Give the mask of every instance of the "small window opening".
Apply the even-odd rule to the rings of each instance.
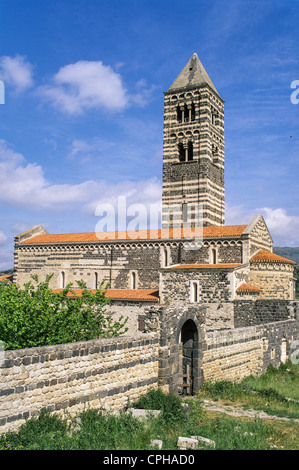
[[[95,273],[95,279],[94,277],[95,285],[95,289],[99,288],[98,287],[98,273]]]
[[[196,302],[198,302],[198,283],[196,282],[192,282],[191,289],[191,301],[195,303]]]
[[[212,152],[214,156],[217,156],[218,154],[218,147],[216,147],[213,143],[212,145]]]
[[[184,122],[189,122],[189,112],[186,104],[184,107]]]
[[[65,272],[61,272],[61,286],[64,290],[65,286]]]
[[[192,102],[191,109],[191,121],[194,121],[195,119],[195,107],[193,103]]]
[[[212,125],[214,125],[214,126],[218,125],[218,116],[214,111],[212,114]]]
[[[185,160],[185,151],[184,147],[182,143],[179,143],[178,146],[179,156],[179,160],[182,162],[186,161]]]
[[[192,142],[189,141],[188,144],[188,161],[192,161],[193,159],[193,146]]]
[[[168,255],[167,248],[164,248],[163,253],[163,265],[164,267],[168,266]]]
[[[141,318],[138,318],[138,331],[144,331],[145,329],[145,319]]]
[[[212,249],[212,264],[217,264],[217,254],[216,249]]]
[[[182,122],[182,111],[179,105],[177,108],[177,120],[178,122]]]
[[[137,281],[136,283],[137,279],[136,272],[132,272],[131,275],[131,289],[136,289]]]

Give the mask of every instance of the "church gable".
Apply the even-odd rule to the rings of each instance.
[[[41,235],[47,235],[48,233],[44,228],[42,225],[37,225],[23,232],[15,237],[15,242],[18,243],[23,243],[29,240],[37,237]]]
[[[249,224],[243,233],[249,235],[249,255],[250,257],[256,252],[261,249],[263,249],[272,252],[273,250],[273,240],[271,236],[268,228],[262,215],[256,215]]]

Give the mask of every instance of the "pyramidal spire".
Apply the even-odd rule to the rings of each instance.
[[[191,58],[186,65],[179,75],[172,84],[168,90],[169,91],[175,91],[173,90],[188,88],[196,86],[200,86],[206,84],[208,85],[219,95],[216,89],[208,75],[197,54],[195,52]]]

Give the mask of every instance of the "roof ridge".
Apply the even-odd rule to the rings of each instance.
[[[210,226],[190,228],[163,228],[153,229],[113,231],[107,232],[82,232],[55,234],[41,234],[26,240],[21,244],[50,243],[61,243],[84,242],[89,242],[111,241],[115,240],[120,241],[129,239],[134,241],[152,239],[173,239],[180,238],[187,239],[197,238],[202,236],[207,238],[212,237],[222,237],[239,236],[243,233],[247,226],[245,223],[241,225],[228,225]]]

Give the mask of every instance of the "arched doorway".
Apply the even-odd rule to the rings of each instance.
[[[198,362],[199,356],[199,352],[198,331],[196,325],[193,320],[189,319],[183,325],[180,332],[179,355],[179,370],[178,389],[178,393],[182,395],[194,395],[194,393],[198,391],[198,372],[199,366]]]

